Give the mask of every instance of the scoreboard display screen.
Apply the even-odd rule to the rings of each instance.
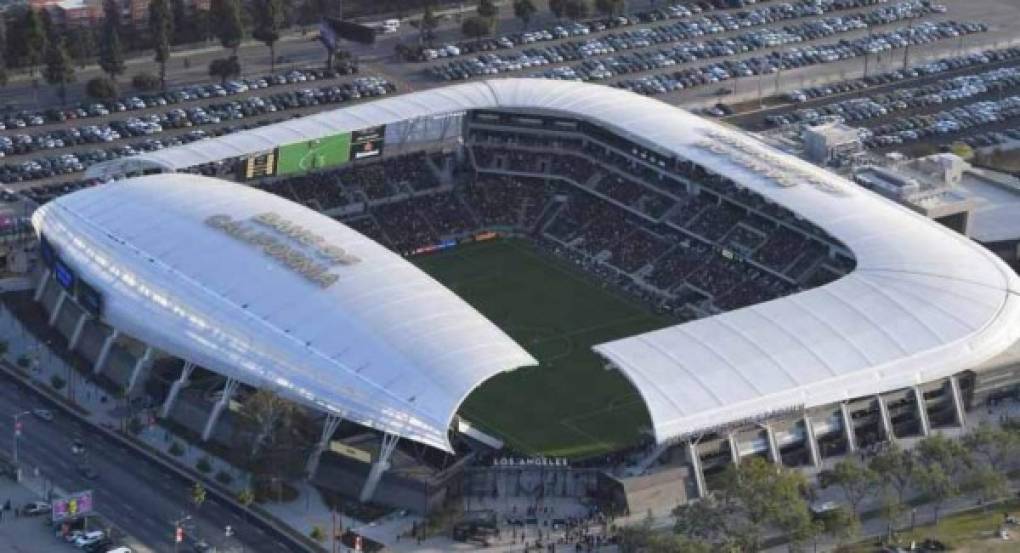
[[[97,318],[101,317],[103,305],[103,297],[100,292],[84,281],[79,279],[77,290],[77,297],[79,305],[92,316]]]
[[[350,158],[356,160],[377,157],[382,154],[385,134],[385,125],[351,132]]]
[[[240,176],[242,180],[248,180],[274,176],[277,170],[277,160],[278,158],[276,149],[257,153],[246,158],[241,165],[242,174]]]
[[[54,277],[61,286],[70,293],[74,293],[76,281],[75,273],[60,259],[54,259],[53,269],[54,273]]]

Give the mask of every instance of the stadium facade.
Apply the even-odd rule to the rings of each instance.
[[[705,493],[705,467],[763,452],[775,461],[818,466],[832,452],[853,452],[872,436],[926,435],[934,425],[964,423],[968,407],[1020,384],[1020,278],[1002,261],[972,241],[825,170],[767,146],[749,136],[657,101],[603,86],[544,80],[510,79],[471,83],[403,95],[97,165],[87,175],[100,180],[130,179],[71,194],[41,207],[33,217],[46,264],[36,292],[56,322],[63,317],[72,350],[87,327],[102,328],[95,370],[102,370],[112,344],[121,339],[140,343],[129,381],[134,384],[155,351],[184,360],[185,370],[166,398],[169,405],[196,365],[223,375],[228,383],[202,434],[208,438],[236,383],[269,388],[328,415],[322,447],[340,417],[391,435],[383,452],[399,437],[449,451],[448,431],[459,404],[471,389],[495,374],[536,361],[454,295],[382,247],[329,218],[251,188],[186,173],[226,167],[237,180],[279,177],[278,157],[296,158],[292,145],[312,152],[335,135],[349,133],[350,161],[422,149],[435,142],[463,143],[468,129],[559,135],[593,132],[628,145],[626,155],[648,172],[672,170],[682,173],[686,193],[697,194],[713,179],[761,206],[780,206],[814,229],[829,261],[853,268],[831,282],[767,301],[596,346],[594,350],[631,381],[647,405],[658,453],[678,445],[685,453],[696,492]],[[372,477],[377,481],[388,457],[381,453]]]

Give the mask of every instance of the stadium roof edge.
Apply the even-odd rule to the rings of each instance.
[[[452,452],[447,433],[464,397],[486,379],[503,372],[537,363],[534,358],[468,304],[406,260],[338,222],[305,207],[257,189],[207,177],[185,174],[165,174],[134,178],[65,195],[35,210],[32,222],[75,276],[99,291],[103,298],[102,319],[118,330],[167,353],[252,386],[270,389],[291,400],[369,427]],[[284,264],[267,259],[262,246],[209,222],[214,218],[245,225],[241,232],[265,232],[257,217],[269,213],[282,221],[299,224],[315,242],[340,247],[358,259],[333,265],[329,270],[340,278],[324,287]],[[314,260],[322,254],[279,239],[275,243]]]
[[[134,162],[173,170],[256,152],[246,145],[246,133],[261,132],[273,142],[309,139],[404,119],[474,109],[539,109],[588,120],[637,141],[694,161],[813,222],[850,249],[858,261],[854,272],[828,285],[712,317],[598,345],[594,349],[627,374],[647,403],[657,440],[661,441],[779,410],[809,407],[911,385],[971,368],[1009,348],[1020,336],[1020,279],[1002,261],[969,239],[810,163],[770,147],[752,137],[661,102],[605,86],[553,80],[501,79],[461,84],[392,97],[95,166],[88,175],[113,174]]]

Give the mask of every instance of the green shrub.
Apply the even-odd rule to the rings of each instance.
[[[131,82],[134,89],[143,92],[155,90],[159,88],[161,84],[159,78],[147,72],[144,72],[133,75]]]
[[[198,461],[196,465],[196,469],[204,474],[209,473],[212,469],[211,461],[208,456],[202,456]]]
[[[107,77],[97,77],[89,80],[86,84],[86,94],[92,98],[102,100],[114,99],[118,95],[116,83]]]
[[[184,453],[185,449],[180,442],[175,440],[171,445],[168,451],[172,455],[176,457],[180,456]]]
[[[322,542],[325,538],[325,534],[323,530],[320,526],[316,525],[311,529],[310,533],[310,537],[314,540],[318,542]]]
[[[58,375],[53,375],[50,380],[50,385],[56,390],[60,390],[64,388],[66,384],[66,382],[63,378]]]
[[[229,473],[223,470],[219,470],[215,476],[216,481],[224,485],[230,485],[234,477]]]

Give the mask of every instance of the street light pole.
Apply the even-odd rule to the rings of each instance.
[[[17,472],[19,463],[18,448],[19,439],[21,432],[21,428],[20,417],[30,413],[30,411],[24,411],[13,415],[14,422],[13,437],[12,436],[13,445],[12,449],[13,453],[13,461],[15,468]]]

